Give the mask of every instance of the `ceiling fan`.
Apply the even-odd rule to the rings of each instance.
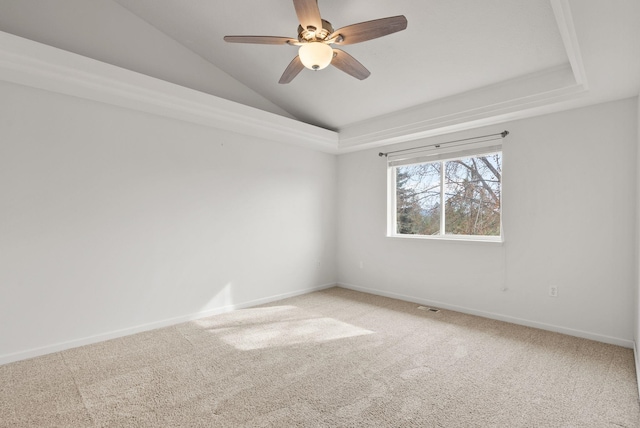
[[[334,44],[339,46],[358,43],[391,34],[406,29],[408,20],[402,15],[384,18],[346,26],[334,31],[331,23],[321,18],[317,0],[292,0],[299,22],[297,39],[286,37],[264,36],[225,36],[223,40],[233,43],[288,45],[299,46],[299,54],[290,63],[279,80],[280,84],[290,83],[305,67],[312,70],[321,70],[330,64],[350,75],[361,80],[365,79],[371,74],[362,64],[343,50],[330,47]]]

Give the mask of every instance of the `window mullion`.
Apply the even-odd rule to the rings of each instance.
[[[440,219],[440,235],[445,235],[445,162],[441,160],[440,173],[441,171],[440,178],[440,208],[441,212]]]
[[[397,225],[397,181],[396,183],[397,168],[393,166],[388,172],[389,175],[388,180],[389,186],[388,193],[389,197],[387,202],[390,209],[391,216],[390,221],[387,227],[388,234],[394,235],[398,234]]]

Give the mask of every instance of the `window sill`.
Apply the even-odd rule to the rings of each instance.
[[[452,242],[477,243],[501,245],[505,242],[502,236],[479,236],[457,235],[406,235],[396,234],[394,235],[387,235],[388,238],[394,238],[414,240],[439,241]]]

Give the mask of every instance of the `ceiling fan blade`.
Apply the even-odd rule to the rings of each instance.
[[[328,38],[338,38],[335,43],[339,45],[344,45],[353,44],[385,36],[403,30],[407,28],[407,20],[404,15],[399,15],[360,23],[347,26],[334,31]]]
[[[359,62],[353,57],[344,51],[334,48],[334,57],[331,64],[342,71],[360,80],[363,80],[370,76],[370,71],[367,69]]]
[[[294,6],[299,22],[303,29],[308,29],[309,26],[313,27],[317,30],[323,29],[320,12],[318,7],[317,0],[293,0]]]
[[[265,44],[281,45],[284,44],[298,42],[298,40],[287,37],[265,36],[225,36],[224,39],[226,42],[235,43]]]
[[[287,67],[284,72],[279,81],[280,84],[287,84],[291,82],[300,72],[304,67],[299,57],[300,56],[296,56]]]

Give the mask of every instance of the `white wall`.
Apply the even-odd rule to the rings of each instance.
[[[640,372],[637,371],[640,369],[640,356],[638,352],[640,344],[640,97],[639,95],[637,110],[638,110],[637,125],[637,151],[638,156],[637,161],[637,174],[636,213],[636,263],[635,312],[634,327],[635,331],[634,337],[636,354],[635,352],[637,376],[639,391],[640,393]]]
[[[0,30],[9,33],[150,76],[287,117],[291,115],[245,85],[155,28],[112,0],[1,0],[0,5]]]
[[[85,100],[0,82],[0,343],[0,363],[23,358],[185,319],[194,314],[204,314],[238,305],[246,305],[335,284],[337,160],[336,156],[243,136]]]
[[[635,241],[637,121],[637,102],[635,98],[445,136],[420,143],[443,141],[510,130],[504,145],[503,222],[505,234],[505,244],[434,241],[386,237],[386,162],[377,155],[379,149],[339,156],[339,236],[338,241],[339,283],[348,287],[493,317],[627,346],[631,346],[634,335],[634,321],[636,276]],[[548,297],[550,284],[559,286],[559,297]]]

